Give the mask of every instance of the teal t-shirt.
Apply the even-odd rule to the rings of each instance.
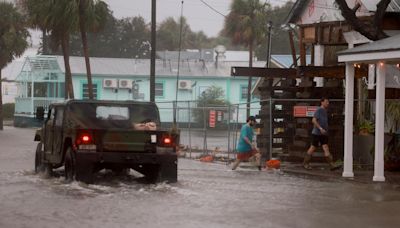
[[[251,146],[244,140],[244,137],[247,137],[252,143],[254,134],[253,128],[246,124],[242,126],[240,136],[237,147],[237,151],[240,153],[243,153],[248,152],[252,150]]]

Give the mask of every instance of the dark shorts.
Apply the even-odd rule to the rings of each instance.
[[[311,144],[316,147],[324,145],[327,145],[328,143],[328,136],[326,135],[318,135],[312,134],[312,142]]]
[[[259,152],[256,150],[252,150],[248,152],[243,152],[237,153],[237,159],[242,160],[247,160],[251,157],[257,154]]]

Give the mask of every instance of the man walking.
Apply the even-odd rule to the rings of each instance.
[[[330,153],[328,143],[328,118],[327,111],[329,104],[329,100],[326,98],[322,98],[320,101],[320,107],[316,111],[312,119],[312,122],[314,126],[312,132],[312,141],[311,145],[306,154],[304,159],[303,166],[305,169],[309,170],[311,169],[310,162],[312,155],[315,151],[318,146],[321,145],[323,149],[325,158],[329,165],[331,170],[334,170],[341,167],[334,165],[332,156]]]
[[[256,120],[254,116],[249,116],[245,124],[242,126],[240,136],[237,147],[237,157],[232,167],[232,170],[235,170],[237,168],[241,161],[247,160],[253,157],[257,158],[256,159],[256,163],[258,167],[259,170],[261,170],[260,160],[261,156],[260,152],[259,152],[253,144],[253,140],[254,132],[252,127],[256,124]]]

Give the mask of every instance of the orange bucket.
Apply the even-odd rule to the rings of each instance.
[[[268,167],[270,169],[279,169],[280,167],[280,163],[282,163],[278,160],[270,160],[266,162],[266,167]]]

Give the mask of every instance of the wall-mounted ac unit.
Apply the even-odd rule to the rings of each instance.
[[[116,79],[103,79],[103,88],[118,88],[118,80]]]
[[[192,84],[190,80],[179,80],[178,83],[178,89],[185,90],[190,90],[192,87],[191,88]]]
[[[124,89],[131,89],[132,87],[132,82],[134,81],[127,79],[120,79],[119,82],[119,88]]]

